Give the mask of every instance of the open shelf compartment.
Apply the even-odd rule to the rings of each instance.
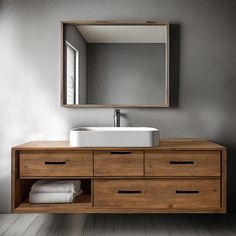
[[[70,203],[44,203],[40,204],[30,203],[29,200],[29,194],[31,187],[38,179],[24,179],[20,179],[16,182],[18,182],[16,185],[17,198],[13,199],[14,203],[13,212],[18,213],[42,213],[46,212],[51,213],[78,213],[90,208],[93,206],[93,199],[92,188],[91,188],[93,180],[89,179],[80,179],[81,181],[81,188],[83,191],[83,193],[75,198],[74,202]]]

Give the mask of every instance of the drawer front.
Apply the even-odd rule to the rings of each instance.
[[[143,156],[143,151],[98,151],[94,152],[94,175],[97,176],[144,176],[143,161],[144,161]]]
[[[23,177],[46,177],[75,176],[93,176],[93,156],[92,152],[83,151],[85,152],[20,152],[20,176]]]
[[[145,176],[221,176],[221,151],[173,151],[175,152],[167,151],[161,151],[159,152],[145,152]]]
[[[94,181],[94,207],[129,208],[139,208],[174,209],[182,209],[187,211],[205,209],[220,208],[220,179],[180,179],[176,180],[166,179],[131,180],[119,179],[114,179],[104,180],[98,179]]]

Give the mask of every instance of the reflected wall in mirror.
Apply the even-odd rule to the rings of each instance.
[[[62,22],[62,81],[61,100],[62,106],[69,107],[169,107],[169,23],[147,22],[97,22]]]

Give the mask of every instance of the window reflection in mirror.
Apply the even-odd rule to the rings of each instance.
[[[67,104],[79,104],[79,76],[78,78],[79,72],[79,55],[78,50],[69,43],[66,40],[66,89],[66,96],[67,94],[66,100]]]

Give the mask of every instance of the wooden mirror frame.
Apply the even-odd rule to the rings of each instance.
[[[61,107],[70,108],[166,108],[170,107],[170,103],[169,68],[169,22],[149,21],[80,21],[74,20],[76,21],[61,21]],[[123,104],[66,104],[65,101],[65,75],[64,60],[65,54],[64,56],[65,48],[65,25],[158,25],[167,27],[167,36],[166,51],[165,49],[166,54],[165,73],[165,101],[163,105],[158,105],[152,104],[154,105]]]

